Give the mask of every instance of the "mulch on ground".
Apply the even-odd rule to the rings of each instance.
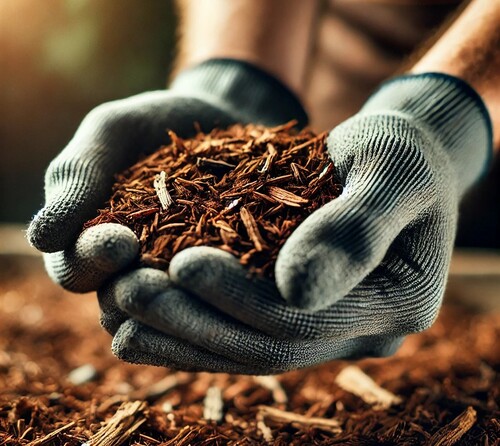
[[[291,372],[271,379],[216,374],[173,372],[166,369],[124,364],[110,354],[111,337],[99,327],[97,302],[93,295],[70,295],[51,283],[38,264],[30,269],[9,261],[2,265],[0,276],[0,445],[79,445],[83,444],[170,445],[255,445],[264,444],[287,445],[401,445],[492,445],[499,444],[500,421],[499,398],[500,391],[498,342],[500,331],[500,313],[476,313],[459,306],[445,305],[436,324],[427,332],[409,337],[395,357],[355,362],[335,361],[310,369]],[[387,405],[377,397],[370,402],[370,395],[358,396],[339,385],[335,379],[354,364],[380,388],[390,392]]]

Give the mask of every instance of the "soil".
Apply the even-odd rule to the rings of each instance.
[[[0,445],[80,445],[84,443],[115,445],[257,445],[264,444],[287,445],[418,445],[423,444],[498,445],[500,440],[499,380],[500,358],[497,346],[500,332],[500,313],[474,313],[462,307],[445,304],[435,325],[426,332],[408,337],[397,354],[390,358],[356,361],[357,366],[380,386],[402,398],[387,408],[377,408],[335,384],[336,375],[353,363],[335,361],[313,368],[282,374],[275,379],[281,387],[271,391],[269,382],[249,377],[218,374],[173,372],[167,369],[126,364],[117,360],[110,352],[111,337],[99,327],[97,302],[94,295],[71,295],[54,286],[42,271],[41,262],[19,264],[10,260],[0,265]],[[204,401],[215,385],[222,391],[222,420],[218,422],[204,420]],[[95,367],[96,373],[89,381],[77,385],[70,382],[70,373],[82,365]],[[338,420],[339,429],[332,427],[332,419]]]

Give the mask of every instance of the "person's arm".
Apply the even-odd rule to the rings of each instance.
[[[271,74],[300,96],[302,91],[304,77],[318,4],[318,0],[179,0],[179,4],[181,22],[180,31],[179,56],[176,69],[180,70],[214,58],[228,58],[242,60],[253,64]]]
[[[474,0],[468,6],[436,43],[411,69],[410,73],[440,72],[452,75],[462,79],[474,88],[481,96],[490,114],[493,126],[494,138],[494,146],[500,151],[500,0]]]

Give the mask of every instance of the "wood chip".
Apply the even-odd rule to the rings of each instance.
[[[267,189],[268,195],[273,198],[277,201],[286,205],[294,207],[300,207],[308,203],[309,201],[286,190],[276,186],[268,186]]]
[[[142,218],[155,213],[159,211],[157,207],[150,207],[152,208],[142,209],[132,212],[127,215],[127,219],[135,219]]]
[[[270,168],[274,159],[278,153],[276,149],[271,143],[267,143],[267,148],[268,154],[265,160],[265,161],[264,165],[260,171],[262,173],[263,173],[267,172]]]
[[[377,410],[389,408],[391,405],[398,404],[402,401],[401,398],[382,388],[376,383],[357,366],[347,366],[338,374],[335,380],[336,384],[346,391],[355,394],[368,404],[372,405]]]
[[[73,385],[78,386],[89,382],[95,379],[98,374],[96,368],[91,364],[85,364],[73,370],[68,374],[68,381],[72,383]]]
[[[212,421],[218,422],[222,420],[223,416],[223,406],[222,393],[220,388],[216,386],[212,386],[207,389],[206,396],[204,400],[203,414],[203,418],[207,420]]]
[[[326,131],[315,137],[315,138],[305,142],[305,143],[298,145],[290,149],[290,152],[296,152],[301,150],[304,148],[309,147],[313,145],[318,142],[322,141],[326,138],[327,134]]]
[[[438,430],[430,439],[428,442],[428,446],[449,446],[453,445],[462,438],[463,435],[473,427],[477,419],[477,412],[470,406],[452,421],[447,425]]]
[[[273,376],[254,376],[254,380],[262,386],[271,391],[273,399],[276,404],[285,404],[289,401],[285,391],[278,380]]]
[[[203,157],[198,157],[196,163],[197,166],[202,169],[207,170],[216,174],[221,175],[235,168],[236,165],[220,160],[216,160]]]
[[[33,441],[28,444],[28,446],[42,446],[51,442],[56,438],[58,437],[58,435],[70,429],[76,425],[76,422],[71,422],[55,430],[48,434],[44,437]]]
[[[266,245],[259,231],[257,224],[255,220],[250,212],[246,207],[241,207],[240,212],[241,219],[247,231],[248,235],[254,244],[257,251],[262,251]]]
[[[124,402],[129,400],[129,397],[125,395],[114,395],[108,398],[99,405],[96,410],[97,413],[104,413],[108,410],[113,406]]]
[[[189,375],[181,373],[175,373],[177,374],[168,375],[164,378],[146,387],[133,391],[130,396],[131,399],[140,400],[145,400],[152,401],[161,397],[178,386],[186,383],[189,379]]]
[[[277,422],[282,422],[289,423],[296,428],[313,427],[332,433],[338,433],[342,432],[339,421],[333,418],[309,417],[295,413],[281,410],[273,407],[260,405],[258,409],[264,420],[271,420]]]
[[[259,412],[256,417],[257,424],[257,428],[260,432],[261,433],[264,440],[264,441],[268,442],[272,442],[274,439],[272,432],[272,431],[266,424],[264,419],[264,415],[260,412]]]
[[[83,446],[119,446],[147,420],[144,413],[147,406],[145,402],[141,401],[135,401],[131,402],[124,402],[113,416],[107,421],[101,427]]]

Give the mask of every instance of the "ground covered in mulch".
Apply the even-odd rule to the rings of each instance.
[[[338,360],[315,368],[288,373],[269,380],[249,377],[171,372],[166,369],[123,364],[110,354],[110,337],[99,328],[97,303],[94,295],[69,295],[50,283],[38,262],[32,267],[19,267],[10,261],[0,264],[0,445],[79,445],[83,444],[178,445],[336,444],[355,445],[418,445],[422,444],[499,445],[499,379],[500,357],[497,346],[500,332],[500,313],[475,314],[469,310],[449,304],[445,306],[436,324],[427,332],[409,337],[396,356],[385,359],[368,359],[355,364],[383,388],[400,397],[388,407],[377,407],[339,386],[334,380],[350,363]],[[206,397],[219,389],[222,397],[222,419],[218,422],[208,420]],[[88,377],[71,375],[81,365],[87,365]]]

